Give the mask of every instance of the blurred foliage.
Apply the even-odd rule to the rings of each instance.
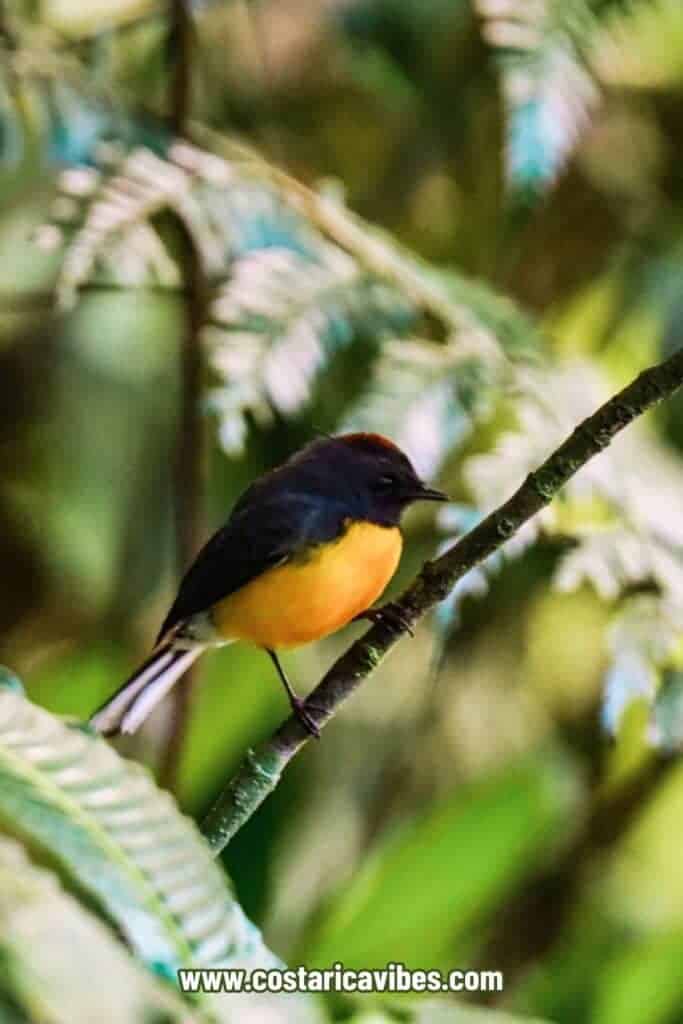
[[[198,0],[192,6],[189,114],[178,137],[178,73],[188,56],[165,5],[137,0],[9,0],[0,18],[0,655],[20,670],[32,699],[50,711],[84,718],[146,649],[174,589],[181,347],[192,301],[204,366],[201,401],[206,443],[201,459],[206,533],[221,521],[245,484],[320,431],[363,428],[388,432],[454,499],[439,515],[417,510],[406,524],[407,545],[396,589],[436,550],[502,500],[575,424],[642,367],[679,347],[683,336],[683,9],[678,0]],[[681,771],[658,760],[680,750],[683,589],[680,505],[683,401],[680,397],[632,428],[574,480],[562,498],[460,586],[291,769],[276,793],[231,845],[225,858],[242,904],[284,961],[363,966],[400,958],[418,966],[502,968],[508,980],[499,1011],[338,995],[326,1009],[343,1020],[507,1021],[506,1012],[555,1021],[674,1024],[683,1018],[680,970],[683,882],[674,845],[683,791]],[[263,654],[237,646],[207,657],[182,754],[178,792],[184,809],[200,817],[246,749],[281,721],[286,705]],[[14,780],[3,781],[3,819],[23,818],[31,862],[65,838],[51,866],[73,888],[68,831]],[[23,962],[26,942],[1,876],[14,863],[30,899],[71,902],[3,840],[0,869],[1,943]],[[63,909],[97,958],[108,946],[130,998],[163,999],[125,951],[119,931],[99,934],[95,907]],[[313,682],[354,634],[349,632],[287,657],[294,678]],[[120,747],[156,769],[166,733],[163,707],[142,736]],[[34,1019],[0,972],[10,1020]],[[185,277],[188,245],[196,253],[203,281],[198,301]],[[105,902],[105,915],[146,959],[121,913]]]

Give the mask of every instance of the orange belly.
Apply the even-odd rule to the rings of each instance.
[[[307,643],[334,632],[370,606],[380,595],[395,572],[401,555],[402,539],[398,528],[360,522],[351,524],[340,539],[314,549],[306,560],[296,560],[270,570],[215,605],[212,614],[213,625],[224,639],[245,640],[267,648],[291,647]]]

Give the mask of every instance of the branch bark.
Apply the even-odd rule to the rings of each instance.
[[[445,597],[459,579],[499,548],[547,504],[579,469],[608,445],[615,435],[648,409],[674,393],[683,383],[683,348],[667,360],[642,372],[635,380],[582,422],[555,452],[521,484],[516,493],[459,540],[438,559],[427,564],[397,602],[406,625],[378,623],[350,647],[331,668],[305,701],[306,710],[318,727],[322,729],[342,704],[383,660],[409,628]],[[248,752],[243,763],[201,825],[203,833],[217,855],[277,785],[284,768],[311,737],[296,716],[290,716],[268,741]]]

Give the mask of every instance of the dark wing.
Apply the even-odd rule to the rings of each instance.
[[[308,495],[289,494],[267,498],[255,492],[253,501],[241,499],[227,524],[208,541],[182,580],[177,597],[161,628],[157,642],[179,622],[208,609],[269,569],[303,552],[312,545],[334,539],[343,529],[343,512],[323,499]]]

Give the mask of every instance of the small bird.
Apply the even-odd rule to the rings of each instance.
[[[238,500],[227,522],[204,546],[182,580],[177,596],[163,623],[151,656],[91,718],[91,727],[104,734],[133,733],[198,656],[208,648],[245,640],[267,651],[286,690],[292,708],[309,731],[317,736],[318,729],[288,681],[275,651],[302,645],[333,633],[354,619],[391,620],[392,609],[371,609],[394,574],[403,548],[399,522],[405,507],[418,500],[445,501],[448,496],[423,484],[406,456],[393,442],[378,434],[356,433],[316,439],[280,466],[253,482]]]

